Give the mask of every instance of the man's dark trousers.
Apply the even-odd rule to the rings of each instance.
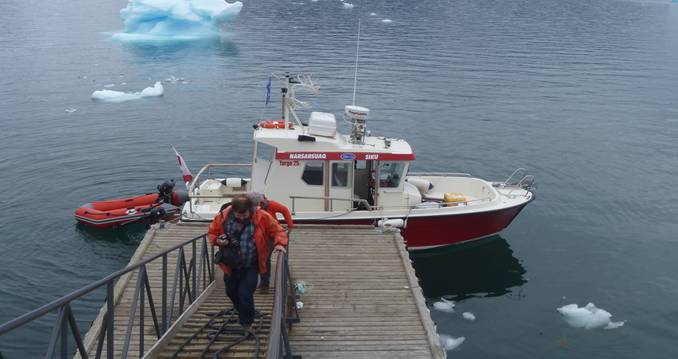
[[[270,283],[271,269],[271,260],[273,249],[273,241],[269,241],[269,252],[267,257],[266,266],[267,272],[261,275],[261,287],[264,288],[269,288]]]
[[[241,268],[237,270],[232,270],[231,275],[224,274],[224,279],[226,295],[230,298],[234,307],[238,312],[239,316],[239,323],[247,327],[253,323],[255,314],[254,297],[259,276],[257,262],[246,268]]]

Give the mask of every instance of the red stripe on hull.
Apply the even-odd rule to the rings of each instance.
[[[409,249],[414,250],[432,247],[458,244],[464,242],[489,236],[497,233],[507,227],[527,204],[489,212],[421,217],[410,217],[407,222],[407,227],[401,231]],[[372,225],[375,219],[356,219],[354,220],[299,220],[294,223],[307,224],[337,224]]]

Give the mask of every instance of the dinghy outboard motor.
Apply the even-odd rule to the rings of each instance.
[[[187,192],[181,191],[174,191],[175,184],[174,180],[168,180],[157,186],[158,192],[158,202],[161,202],[177,206],[181,206],[188,200],[188,196]]]

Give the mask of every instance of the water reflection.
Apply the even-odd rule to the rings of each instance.
[[[142,59],[150,59],[154,61],[165,58],[174,58],[178,55],[195,54],[205,57],[212,53],[218,56],[225,57],[238,56],[238,47],[232,40],[233,34],[223,34],[221,35],[208,38],[189,41],[150,41],[146,42],[142,41],[123,43],[123,48],[132,54]]]
[[[85,240],[89,240],[121,243],[126,245],[139,243],[143,238],[147,230],[146,224],[140,223],[135,223],[115,228],[100,229],[79,223],[76,223],[76,232]]]
[[[500,296],[511,292],[515,288],[527,282],[523,275],[527,272],[518,259],[514,257],[507,241],[500,236],[494,236],[471,244],[411,253],[415,269],[426,297],[452,296],[456,300],[476,296],[483,297]]]

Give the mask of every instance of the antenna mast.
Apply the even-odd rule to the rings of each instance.
[[[360,37],[361,23],[359,18],[358,27],[357,41],[356,54],[355,67],[354,80],[354,84],[353,95],[352,104],[355,105],[356,92],[357,86],[358,61],[359,59],[359,49]]]

